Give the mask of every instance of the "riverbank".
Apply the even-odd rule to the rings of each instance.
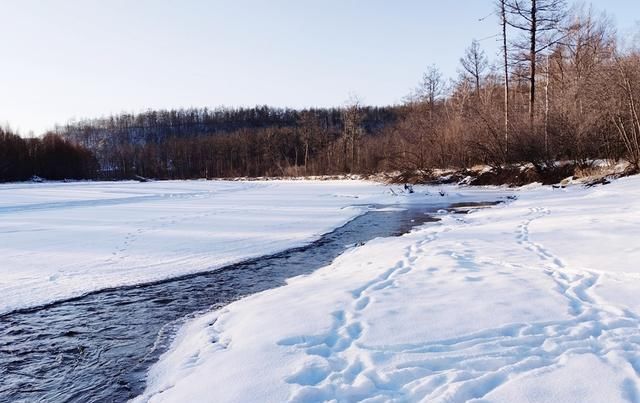
[[[248,259],[271,254],[308,243],[366,211],[369,205],[421,202],[445,199],[436,190],[408,194],[402,187],[357,180],[341,181],[196,181],[124,182],[81,182],[17,183],[0,185],[0,314],[79,296],[93,291],[156,281],[211,270]],[[474,200],[473,195],[486,194],[486,189],[449,192],[446,202]]]
[[[426,222],[432,222],[442,209],[454,208],[458,212],[465,207],[449,205],[440,197],[430,199],[430,203],[413,203],[382,207],[373,206],[366,212],[308,245],[253,259],[215,270],[148,284],[99,291],[73,300],[62,301],[37,309],[11,313],[0,317],[0,372],[3,376],[0,386],[0,401],[126,401],[144,392],[147,371],[167,349],[176,332],[189,318],[224,306],[239,299],[258,292],[285,285],[288,278],[310,273],[329,264],[346,250],[375,238],[401,235]]]
[[[297,401],[350,400],[385,401],[394,400],[463,401],[634,401],[639,397],[640,361],[640,268],[636,265],[640,258],[640,177],[622,178],[606,186],[524,187],[517,191],[517,201],[464,215],[447,215],[440,221],[398,238],[373,240],[342,255],[330,265],[310,275],[292,279],[287,286],[257,294],[189,322],[180,332],[172,348],[150,372],[148,389],[138,401]]]
[[[36,306],[102,289],[149,282],[213,269],[251,258],[305,244],[362,213],[363,208],[349,208],[353,204],[365,204],[391,198],[384,186],[362,182],[345,182],[325,183],[297,182],[261,183],[209,181],[163,181],[148,183],[129,182],[21,183],[0,185],[0,301],[0,313]]]

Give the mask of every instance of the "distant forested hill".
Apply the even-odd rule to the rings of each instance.
[[[336,149],[347,147],[350,151],[363,137],[376,135],[399,119],[402,107],[323,108],[300,110],[261,106],[252,108],[221,108],[217,109],[197,108],[170,110],[152,110],[137,114],[124,114],[97,119],[84,120],[57,127],[55,133],[63,138],[90,150],[96,155],[100,164],[102,177],[127,178],[133,175],[167,178],[247,176],[334,173],[352,170],[356,167],[344,159],[346,154]],[[350,127],[350,144],[337,145]]]

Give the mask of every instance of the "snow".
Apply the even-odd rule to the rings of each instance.
[[[424,197],[402,194],[400,185],[395,187],[395,196],[388,186],[365,181],[202,181],[124,182],[28,183],[0,184],[0,314],[19,309],[36,306],[106,288],[143,283],[214,269],[239,261],[276,252],[312,241],[367,210],[366,204],[377,203],[388,205],[423,201]],[[434,195],[429,198],[442,203],[442,198]]]
[[[135,401],[298,402],[339,401],[517,402],[522,401],[586,402],[638,401],[640,397],[640,292],[640,176],[589,189],[572,185],[563,190],[533,185],[519,191],[517,201],[464,215],[442,215],[438,223],[430,223],[401,237],[376,239],[347,251],[328,266],[312,274],[291,279],[286,286],[260,293],[191,320],[180,330],[170,350],[149,371],[147,391]],[[450,188],[447,193],[466,192]]]
[[[16,184],[0,184],[0,313],[76,296],[98,289],[158,280],[219,267],[241,260],[274,252],[306,243],[361,213],[364,208],[349,208],[354,203],[363,204],[390,198],[384,187],[369,183],[353,181],[333,182],[259,182],[175,181],[146,183],[131,182]]]
[[[516,381],[509,383],[486,396],[483,402],[576,402],[574,403],[624,401],[637,402],[640,397],[633,379],[637,378],[629,363],[621,362],[613,355],[604,360],[600,357],[591,353],[563,357],[557,364],[537,370],[532,371]]]

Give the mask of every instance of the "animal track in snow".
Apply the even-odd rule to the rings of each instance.
[[[525,265],[494,261],[487,257],[480,257],[463,247],[438,252],[452,259],[466,282],[483,282],[483,275],[478,275],[480,263],[496,267],[499,275],[511,275],[510,271],[527,270],[540,270],[553,281],[555,290],[568,300],[570,318],[561,320],[508,324],[461,336],[421,343],[377,346],[363,343],[361,336],[368,331],[361,319],[383,289],[395,286],[396,281],[414,269],[415,262],[424,251],[422,247],[437,238],[437,233],[406,248],[402,258],[392,267],[351,293],[353,302],[348,309],[334,313],[331,329],[322,335],[302,336],[280,343],[303,351],[313,359],[288,380],[294,387],[291,401],[353,401],[368,396],[373,388],[380,401],[404,401],[455,402],[482,398],[513,377],[560,364],[571,354],[592,353],[602,357],[612,352],[624,358],[640,377],[640,343],[630,343],[628,339],[640,340],[640,318],[623,308],[601,304],[591,291],[601,278],[597,273],[573,269],[541,244],[531,241],[529,225],[536,220],[552,213],[546,209],[537,207],[516,229],[516,242],[539,257],[541,265]],[[438,267],[428,267],[425,272],[436,274],[440,271]]]
[[[319,335],[303,336],[282,340],[278,344],[302,350],[313,358],[285,381],[298,386],[291,397],[291,401],[318,401],[336,399],[340,401],[351,401],[358,400],[358,385],[365,382],[383,385],[386,381],[368,366],[363,365],[363,360],[370,360],[362,353],[362,348],[358,342],[366,328],[359,320],[360,316],[371,304],[372,296],[384,289],[396,286],[396,280],[410,272],[419,256],[423,251],[422,246],[436,239],[436,235],[406,248],[402,258],[394,266],[367,283],[351,292],[353,303],[350,311],[343,310],[332,313],[332,325],[326,333]]]
[[[171,226],[190,221],[200,220],[218,214],[216,211],[195,214],[175,215],[156,218],[147,222],[136,223],[137,228],[126,233],[122,241],[105,261],[106,264],[113,264],[119,261],[125,260],[129,256],[127,253],[139,239],[150,233],[163,230]]]

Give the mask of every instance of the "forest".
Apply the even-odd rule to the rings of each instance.
[[[541,173],[556,169],[558,161],[568,161],[574,169],[588,169],[596,160],[628,161],[632,172],[640,167],[640,48],[637,41],[623,39],[605,13],[600,15],[587,6],[571,6],[562,0],[496,0],[493,5],[497,22],[495,39],[500,41],[502,54],[489,58],[479,40],[473,40],[460,59],[459,76],[447,79],[436,66],[428,66],[421,80],[400,106],[368,107],[353,97],[343,107],[299,110],[273,107],[157,110],[70,122],[56,128],[40,139],[20,139],[7,128],[0,132],[0,181],[21,180],[37,174],[48,179],[81,178],[122,179],[137,177],[165,179],[364,174],[395,172],[414,181],[429,181],[435,168],[465,169],[477,164],[486,164],[498,172],[526,164]]]
[[[99,165],[92,151],[86,148],[66,140],[56,134],[48,134],[40,138],[23,138],[6,129],[0,128],[0,181],[21,181],[33,178],[44,178],[52,180],[79,179],[90,179],[98,177]]]

